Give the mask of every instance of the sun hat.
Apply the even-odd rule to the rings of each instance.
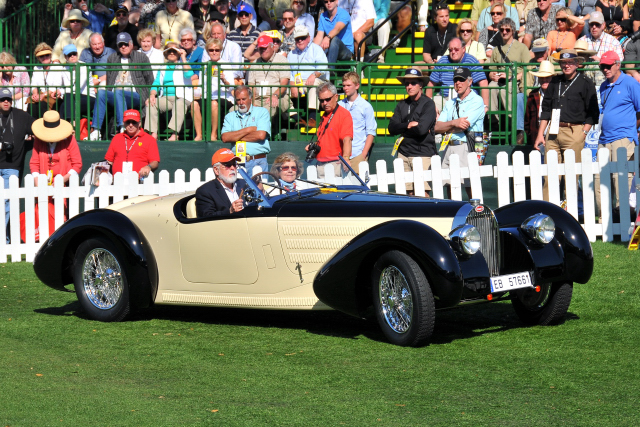
[[[235,155],[229,148],[223,148],[216,151],[212,157],[212,165],[219,163],[223,163],[228,162],[232,160],[241,161],[241,158]]]
[[[426,83],[429,79],[429,77],[427,76],[423,76],[422,72],[420,70],[412,68],[410,68],[405,70],[405,75],[403,76],[395,77],[403,84],[405,80],[409,79],[411,80],[416,79],[421,80]]]
[[[564,61],[575,60],[579,63],[585,62],[585,58],[583,56],[579,56],[575,50],[576,49],[564,49],[559,52],[558,58],[557,56],[556,62],[560,62]]]
[[[65,28],[69,29],[69,21],[77,20],[82,22],[84,27],[88,26],[90,24],[88,20],[83,16],[81,11],[78,9],[72,9],[66,19],[62,22],[61,26]]]
[[[587,41],[583,39],[578,39],[580,40],[577,40],[574,46],[574,50],[581,56],[591,57],[597,53],[595,50],[590,50],[588,47],[588,43]]]
[[[611,65],[615,64],[618,61],[620,61],[620,57],[618,55],[615,51],[606,51],[602,56],[600,60],[600,64]]]
[[[294,39],[304,37],[306,38],[309,34],[308,29],[304,26],[298,26],[296,27],[295,28],[293,34]]]
[[[68,121],[60,119],[60,115],[57,111],[51,110],[44,113],[43,117],[33,122],[32,127],[32,132],[39,140],[50,143],[62,141],[70,136],[73,132],[73,126]]]
[[[35,56],[38,57],[43,56],[49,54],[49,55],[53,53],[52,52],[50,49],[45,49],[36,53]]]
[[[537,77],[551,77],[557,74],[557,73],[553,64],[549,61],[542,61],[537,71],[530,72],[530,75],[531,74]]]
[[[163,55],[166,57],[169,52],[172,51],[176,52],[180,57],[180,53],[179,44],[176,40],[168,39],[165,43],[165,48],[163,51]]]
[[[225,16],[218,11],[216,10],[209,14],[209,22],[216,22],[216,21],[221,23],[224,24],[225,18]],[[216,3],[216,4],[220,4],[220,0]]]

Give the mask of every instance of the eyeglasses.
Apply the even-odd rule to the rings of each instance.
[[[293,4],[300,4],[304,5],[305,3],[302,1],[293,1]]]
[[[191,38],[187,38],[179,40],[182,42],[180,43],[190,42],[192,42],[195,41]]]
[[[332,96],[322,99],[324,98],[319,98],[319,102],[321,103],[325,103],[331,101],[331,100],[334,96],[333,94]]]
[[[249,13],[246,12],[242,12],[237,15],[240,17],[249,17]]]
[[[501,16],[504,14],[501,12],[491,12],[491,14],[490,12],[491,16]]]
[[[128,125],[136,126],[136,128],[139,124],[139,122],[133,120],[129,120],[124,122],[125,126],[130,126]]]
[[[208,49],[207,51],[212,53],[216,53],[217,51],[217,53],[221,52],[221,49]]]
[[[69,57],[78,56],[78,53],[76,52],[71,52],[71,53],[64,55],[67,57]]]
[[[325,0],[325,3],[332,3],[338,0]]]
[[[556,22],[559,23],[565,23],[567,22],[567,18],[556,18]]]
[[[227,162],[221,162],[221,165],[228,169],[233,168],[237,168],[237,162],[235,161],[231,161]]]
[[[461,51],[464,49],[462,48],[450,48],[449,50],[452,52],[456,52]]]
[[[511,28],[503,28],[499,30],[503,33],[510,33],[512,31]]]
[[[118,13],[117,12],[116,17],[127,17],[128,15],[128,13],[122,12]]]
[[[538,3],[546,2],[550,0],[537,0]]]
[[[471,29],[460,29],[460,33],[471,33],[474,31]]]
[[[593,22],[590,22],[589,25],[589,27],[598,27],[598,29],[601,25],[601,24]]]
[[[260,52],[265,51],[269,48],[267,47],[258,47],[258,49]]]
[[[81,23],[81,21],[79,20],[71,20],[68,22],[72,24],[75,23]]]
[[[404,82],[404,86],[406,87],[407,86],[416,85],[420,84],[416,81],[411,81],[409,80]]]
[[[282,166],[281,165],[280,170],[284,171],[293,170],[291,171],[296,171],[298,170],[297,166]]]
[[[284,16],[283,21],[290,22],[288,21],[293,21],[296,20],[292,17],[285,17]]]
[[[12,102],[12,98],[2,98],[1,97],[0,102]]]
[[[119,43],[117,46],[118,48],[127,47],[130,45],[127,43]]]
[[[605,70],[610,70],[614,64],[600,64],[599,66],[600,70],[604,71]]]
[[[563,61],[560,63],[560,67],[571,66],[577,66],[577,62],[575,61]]]
[[[49,58],[51,57],[51,54],[43,54],[45,55],[40,55],[36,57],[42,59]]]
[[[304,41],[308,38],[306,37],[297,37],[299,38],[295,38],[295,41],[296,43]]]
[[[165,0],[165,3],[173,3],[177,2],[177,0]]]

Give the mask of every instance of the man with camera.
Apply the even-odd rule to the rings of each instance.
[[[1,136],[0,145],[0,175],[4,180],[4,189],[9,188],[9,180],[11,176],[19,177],[20,173],[23,169],[25,154],[25,140],[30,140],[32,136],[31,128],[34,118],[29,114],[21,110],[12,107],[12,92],[5,87],[0,90],[0,132]],[[8,226],[9,218],[10,204],[8,198],[5,202],[5,226]],[[9,230],[7,227],[6,242],[10,243]]]
[[[349,169],[338,159],[340,154],[348,164],[351,156],[353,135],[353,122],[352,117],[348,110],[338,105],[337,88],[331,82],[324,82],[318,88],[318,96],[321,109],[325,112],[317,129],[317,143],[308,144],[304,149],[308,152],[306,160],[310,161],[315,158],[317,159],[318,178],[324,178],[325,174],[324,168],[328,164],[333,164],[336,174],[342,166],[345,173]]]
[[[455,70],[453,78],[455,90],[457,94],[457,98],[448,100],[438,118],[434,129],[436,133],[444,134],[443,143],[445,150],[442,166],[443,170],[449,168],[451,154],[458,154],[460,167],[468,167],[468,153],[475,151],[475,132],[482,133],[485,111],[483,99],[472,90],[473,79],[471,71],[464,67],[460,67]],[[466,177],[463,182],[467,195],[471,198],[470,180]],[[451,186],[445,181],[449,190]]]

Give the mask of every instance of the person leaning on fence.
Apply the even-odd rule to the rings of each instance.
[[[352,167],[356,173],[360,173],[359,169],[360,163],[368,161],[372,150],[377,130],[377,124],[375,118],[375,113],[371,104],[359,95],[360,83],[360,79],[356,72],[348,72],[342,78],[343,90],[345,95],[344,99],[340,100],[339,105],[346,109],[352,115],[353,125],[353,137],[350,161]]]
[[[73,122],[75,118],[82,115],[86,115],[93,110],[95,102],[95,95],[91,87],[91,77],[89,74],[89,68],[81,65],[73,66],[76,64],[82,64],[78,60],[78,54],[75,45],[71,44],[62,49],[66,60],[66,69],[62,74],[62,83],[64,87],[65,93],[64,99],[60,108],[61,116],[65,119]],[[76,102],[79,97],[80,112],[76,111]]]
[[[85,28],[89,25],[89,21],[82,15],[81,10],[75,9],[70,11],[68,16],[62,23],[62,27],[68,29],[68,31],[62,31],[56,40],[52,52],[52,62],[56,63],[65,61],[62,51],[64,47],[69,44],[75,44],[80,55],[83,50],[90,46],[90,39],[92,32],[89,28]]]
[[[536,78],[538,87],[532,90],[528,95],[526,105],[525,114],[524,129],[527,136],[528,146],[532,147],[538,135],[540,119],[540,105],[546,94],[549,85],[553,76],[557,74],[553,64],[549,61],[541,61],[539,69],[528,73]],[[525,159],[528,160],[527,155]]]
[[[207,68],[208,72],[202,83],[202,87],[205,91],[210,83],[211,93],[203,93],[197,88],[195,89],[196,95],[191,105],[195,132],[194,142],[202,140],[202,111],[201,104],[205,98],[211,101],[211,131],[210,140],[214,141],[218,140],[219,121],[224,122],[225,114],[232,108],[234,99],[232,91],[233,77],[235,71],[228,66],[224,69],[217,63],[220,61],[223,45],[220,40],[211,38],[206,42],[205,49],[210,57],[211,65]],[[199,92],[202,96],[197,96]],[[210,79],[211,83],[206,82]]]
[[[41,65],[34,67],[31,82],[31,95],[27,101],[29,105],[28,112],[35,118],[40,118],[47,111],[51,109],[57,109],[61,96],[62,77],[63,69],[59,66],[52,66],[51,60],[52,56],[52,51],[50,46],[45,43],[41,43],[36,46],[34,53]]]
[[[548,87],[541,105],[540,124],[534,148],[538,150],[545,149],[545,160],[549,159],[547,154],[551,149],[558,153],[559,163],[564,163],[564,152],[569,149],[574,150],[576,163],[581,161],[581,152],[584,147],[585,138],[592,126],[598,123],[599,108],[597,96],[593,82],[582,73],[577,72],[578,64],[585,60],[572,49],[561,51],[559,61],[561,65],[562,75],[553,77]],[[549,180],[545,180],[543,191],[544,200],[549,200]],[[576,185],[576,183],[567,183],[565,185]],[[547,134],[545,139],[545,129]]]
[[[111,25],[105,32],[105,44],[112,49],[117,49],[117,36],[121,33],[128,33],[134,43],[134,49],[140,49],[137,40],[138,30],[137,26],[129,22],[129,10],[126,6],[122,5],[117,8],[115,14],[117,23],[115,25]]]
[[[26,141],[31,139],[32,132],[31,127],[35,119],[30,115],[21,109],[12,107],[13,97],[13,93],[9,88],[3,87],[0,91],[0,175],[4,181],[4,188],[8,190],[10,177],[14,176],[18,177],[23,168],[26,151]],[[9,221],[10,203],[7,198],[5,201],[5,226],[7,226]],[[6,235],[7,237],[6,243],[10,243],[10,235],[8,227]]]
[[[626,158],[629,162],[634,159],[634,150],[638,143],[638,134],[637,130],[640,125],[640,99],[640,85],[631,77],[620,72],[621,61],[619,56],[612,50],[603,54],[600,60],[600,68],[606,79],[600,87],[600,100],[602,107],[602,121],[600,125],[600,137],[598,143],[598,148],[608,148],[611,162],[616,162],[618,158],[618,148],[624,148],[626,152]],[[613,173],[613,185],[617,200],[615,206],[619,206],[619,177],[617,173]],[[596,175],[594,181],[597,205],[600,210],[600,176]],[[628,188],[632,191],[631,183],[633,174],[628,173]]]
[[[130,109],[124,112],[124,116],[125,132],[116,134],[112,140],[104,158],[112,167],[112,175],[120,172],[127,174],[130,172],[137,172],[140,178],[146,178],[150,172],[154,171],[159,167],[160,157],[157,142],[155,138],[145,132],[140,126],[141,121],[140,114],[137,110]]]
[[[475,133],[484,131],[483,124],[485,113],[484,100],[471,89],[473,82],[472,72],[467,68],[461,67],[456,69],[453,78],[455,90],[457,94],[457,98],[448,100],[438,118],[434,129],[435,133],[444,134],[443,141],[445,148],[442,169],[448,169],[450,165],[450,156],[456,153],[459,157],[459,167],[464,168],[469,167],[467,154],[475,150]],[[472,198],[469,178],[463,178],[462,182],[469,198]],[[471,136],[471,147],[469,146],[467,133]],[[450,189],[449,180],[445,180],[449,191]]]
[[[294,31],[294,36],[296,48],[290,52],[287,58],[291,68],[291,73],[290,80],[295,86],[291,88],[291,94],[292,98],[300,98],[306,92],[308,113],[307,120],[300,118],[299,124],[313,129],[316,125],[316,111],[318,107],[317,87],[323,83],[329,80],[329,74],[326,70],[327,66],[327,58],[321,47],[315,43],[311,43],[308,31],[305,27],[296,27]]]
[[[223,143],[229,143],[236,144],[241,142],[245,142],[246,154],[246,160],[245,167],[249,174],[253,174],[254,167],[258,166],[264,171],[268,171],[268,164],[267,155],[271,151],[269,141],[271,130],[271,123],[269,113],[266,108],[254,106],[252,101],[253,97],[252,91],[248,86],[242,85],[235,88],[234,95],[237,110],[226,115],[221,132],[221,138]]]
[[[329,64],[334,64],[340,61],[349,61],[354,53],[354,44],[353,31],[351,25],[351,18],[348,12],[338,6],[338,0],[325,0],[325,11],[320,15],[317,33],[314,38],[313,42],[321,47],[326,54]],[[330,65],[333,69],[336,65]]]
[[[179,40],[179,35],[181,30],[186,27],[194,29],[194,23],[192,15],[185,10],[180,9],[176,0],[165,0],[165,10],[158,11],[155,16],[155,22],[157,30],[161,35],[162,43],[166,43],[167,40]]]
[[[28,105],[27,102],[29,98],[31,79],[25,66],[18,66],[15,58],[10,52],[0,52],[0,86],[7,88],[12,92],[12,107],[26,111]]]
[[[390,120],[388,129],[391,136],[400,135],[401,137],[396,141],[398,154],[398,158],[402,159],[405,172],[413,171],[413,159],[418,158],[422,159],[423,171],[427,171],[431,166],[431,157],[437,154],[434,135],[434,127],[437,116],[435,104],[431,99],[422,93],[423,88],[428,78],[422,75],[422,71],[415,69],[407,69],[404,76],[396,78],[405,86],[408,97],[397,104]],[[408,194],[414,195],[413,183],[407,183]],[[425,196],[429,197],[428,192],[431,188],[425,180]]]
[[[173,112],[167,125],[170,136],[167,141],[176,141],[182,128],[186,113],[193,99],[192,77],[194,75],[190,65],[186,63],[186,52],[180,48],[177,42],[169,40],[166,44],[163,52],[165,59],[165,69],[159,71],[153,83],[146,107],[146,116],[145,127],[151,134],[153,138],[157,139],[159,126],[159,113]]]
[[[491,90],[491,111],[496,111],[499,109],[498,104],[498,96],[506,110],[512,111],[512,86],[511,82],[515,77],[517,80],[517,107],[516,111],[517,115],[517,144],[522,144],[524,140],[524,91],[523,69],[520,67],[516,69],[512,67],[507,70],[498,66],[493,66],[489,76],[491,82],[488,87],[496,89]],[[528,63],[531,57],[528,48],[514,38],[515,34],[515,24],[511,19],[507,18],[501,21],[499,25],[504,44],[503,46],[498,46],[493,50],[490,62],[493,63],[510,64],[515,63]],[[514,70],[516,74],[514,77]]]
[[[455,37],[449,42],[449,54],[441,57],[437,62],[431,72],[426,95],[433,99],[439,112],[442,109],[446,98],[455,96],[448,87],[454,86],[454,71],[459,67],[468,68],[472,71],[473,84],[482,87],[482,97],[484,100],[484,104],[488,109],[489,101],[489,92],[486,88],[488,84],[485,74],[480,66],[474,67],[465,64],[479,64],[476,58],[465,52],[465,47],[459,38]],[[432,96],[434,86],[447,86],[440,90],[440,95]]]
[[[333,164],[336,175],[340,176],[341,171],[344,177],[348,171],[347,166],[342,163],[338,156],[342,156],[349,165],[352,151],[353,129],[353,120],[351,114],[344,108],[338,105],[338,98],[336,86],[329,82],[325,82],[318,87],[318,92],[320,103],[320,108],[325,112],[318,126],[317,135],[317,143],[321,149],[316,156],[316,162],[318,177],[321,179],[325,177],[325,166],[329,164]],[[309,151],[309,145],[307,145],[304,150]]]
[[[254,105],[267,108],[272,118],[278,113],[282,114],[287,113],[291,106],[291,102],[288,93],[288,89],[290,73],[287,59],[275,52],[272,38],[266,35],[262,35],[258,40],[259,57],[250,67],[248,73],[248,85],[254,87]]]
[[[115,107],[115,119],[118,130],[123,131],[123,114],[125,110],[130,108],[139,109],[141,105],[145,105],[150,93],[149,87],[153,84],[154,78],[146,55],[134,50],[131,38],[128,33],[121,33],[118,37],[118,51],[110,56],[107,62],[109,66],[107,73],[107,88],[98,90],[91,124],[92,130],[90,140],[102,140],[100,131],[106,112],[107,106]],[[128,66],[129,63],[142,65]]]
[[[204,184],[197,189],[195,195],[197,217],[202,217],[229,215],[240,211],[244,208],[241,196],[246,184],[244,180],[238,178],[238,163],[242,160],[231,151],[227,147],[216,151],[212,157],[212,167],[215,174],[216,178]]]
[[[440,57],[444,55],[450,41],[456,35],[457,25],[449,21],[449,10],[447,6],[437,5],[435,15],[436,24],[428,27],[424,35],[423,59],[425,63],[430,64],[437,62]]]

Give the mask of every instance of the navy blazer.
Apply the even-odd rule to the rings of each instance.
[[[222,183],[217,178],[204,184],[197,189],[196,194],[196,210],[198,218],[213,216],[230,215],[230,210],[231,204]],[[236,180],[238,191],[241,191],[246,185],[245,181],[241,179]]]

